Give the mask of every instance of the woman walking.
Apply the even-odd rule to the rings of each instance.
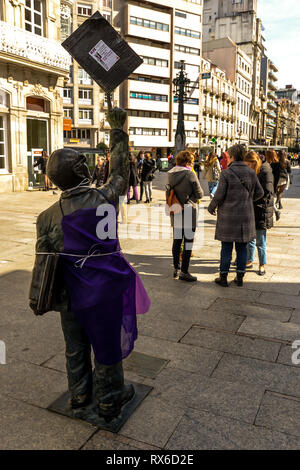
[[[282,150],[281,149],[278,153],[278,158],[280,166],[280,171],[279,180],[276,189],[276,206],[277,206],[279,210],[283,209],[282,202],[283,201],[281,201],[284,190],[288,189],[290,183],[292,183],[292,175],[291,164],[287,157],[286,152]]]
[[[220,269],[220,276],[214,281],[218,284],[224,287],[228,287],[228,283],[227,279],[231,263],[233,247],[234,242],[237,255],[237,275],[234,282],[241,287],[243,286],[243,278],[246,270],[247,256],[247,243],[253,240],[256,235],[254,211],[253,202],[263,197],[264,192],[254,171],[244,163],[245,150],[244,146],[236,144],[229,149],[230,163],[229,167],[221,173],[218,188],[208,208],[209,213],[217,216],[217,221],[215,239],[222,241]]]
[[[245,163],[256,172],[259,181],[264,191],[264,194],[262,198],[254,202],[254,207],[256,231],[256,238],[249,242],[247,247],[248,255],[246,268],[252,268],[255,255],[255,248],[257,247],[259,262],[259,269],[258,273],[261,277],[266,274],[265,267],[267,263],[267,254],[266,250],[267,234],[267,230],[273,228],[274,198],[274,179],[271,166],[266,162],[262,163],[260,157],[254,152],[252,151],[247,153],[244,159]]]
[[[130,165],[129,186],[127,194],[127,204],[130,204],[130,189],[132,186],[133,190],[133,199],[135,199],[136,203],[139,203],[138,192],[137,188],[139,181],[138,175],[137,162],[136,157],[131,154],[129,156]]]
[[[155,162],[152,158],[150,153],[146,153],[141,174],[141,177],[145,191],[146,199],[145,203],[150,203],[152,200],[152,182],[154,178],[153,174],[155,170]]]
[[[140,197],[139,201],[142,201],[144,189],[143,182],[141,177],[143,165],[145,157],[145,155],[143,151],[140,151],[137,157],[137,167],[138,175],[140,183]]]
[[[274,179],[274,194],[276,194],[281,172],[281,168],[280,164],[279,159],[276,152],[273,150],[267,150],[265,154],[266,160],[270,165],[271,166]],[[274,208],[276,219],[276,221],[279,221],[281,215],[275,203],[274,204]]]
[[[199,182],[198,178],[192,170],[193,162],[193,156],[189,151],[185,150],[178,153],[176,157],[176,166],[168,172],[168,187],[173,190],[183,210],[171,216],[171,223],[173,227],[173,246],[172,250],[174,267],[174,278],[178,278],[178,271],[181,269],[179,279],[183,281],[192,282],[197,281],[197,278],[193,276],[188,272],[194,238],[197,225],[197,202],[202,198],[204,194]],[[182,263],[181,268],[179,262],[182,242],[183,246]]]
[[[208,181],[208,185],[211,199],[213,198],[218,186],[218,182],[220,177],[221,169],[217,156],[214,152],[211,152],[204,162],[204,178]]]

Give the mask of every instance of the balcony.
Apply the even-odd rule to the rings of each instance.
[[[268,108],[273,110],[277,110],[277,105],[273,102],[268,102]]]
[[[58,41],[50,39],[31,33],[2,21],[0,21],[0,56],[7,62],[13,62],[27,67],[42,68],[57,75],[68,75],[71,63],[71,58]]]
[[[230,101],[230,96],[226,93],[224,92],[222,95],[222,100],[225,101]]]
[[[273,91],[276,91],[277,89],[276,85],[271,81],[269,81],[268,84],[268,88]]]
[[[268,95],[270,99],[271,98],[274,100],[278,99],[277,98],[276,94],[272,91],[268,91]]]

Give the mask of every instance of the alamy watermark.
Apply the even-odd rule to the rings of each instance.
[[[0,340],[0,365],[5,365],[6,363],[6,346],[4,341]]]
[[[294,353],[292,355],[292,361],[293,365],[300,365],[300,340],[295,340],[292,345],[292,348],[295,349]]]

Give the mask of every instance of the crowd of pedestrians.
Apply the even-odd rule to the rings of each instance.
[[[203,164],[204,170],[203,175],[207,182],[211,200],[207,210],[216,217],[216,227],[215,238],[221,242],[220,272],[215,281],[219,286],[228,287],[228,275],[232,263],[236,268],[236,274],[235,283],[242,288],[246,271],[253,268],[256,248],[258,253],[259,265],[257,273],[261,276],[266,275],[267,255],[267,231],[273,227],[275,214],[277,222],[280,217],[280,212],[283,208],[282,203],[282,195],[292,182],[292,170],[287,154],[282,150],[277,153],[273,149],[259,154],[253,151],[247,152],[243,145],[238,144],[233,146],[223,153],[220,160],[214,152],[209,153],[205,158]],[[194,157],[189,151],[179,152],[176,158],[176,165],[168,172],[167,197],[167,203],[169,207],[173,229],[173,248],[174,278],[194,283],[198,278],[189,274],[189,265],[197,223],[197,205],[204,194],[199,182],[199,175],[198,158],[198,153]],[[234,247],[236,252],[236,258],[232,260]],[[182,263],[179,262],[180,251],[182,251]]]

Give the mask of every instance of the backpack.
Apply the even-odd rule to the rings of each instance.
[[[166,185],[166,215],[170,215],[169,216],[182,213],[183,209],[182,205],[178,199],[175,192],[175,187],[179,185],[184,179],[186,175],[186,171],[184,175],[176,185],[172,187],[170,184]]]

